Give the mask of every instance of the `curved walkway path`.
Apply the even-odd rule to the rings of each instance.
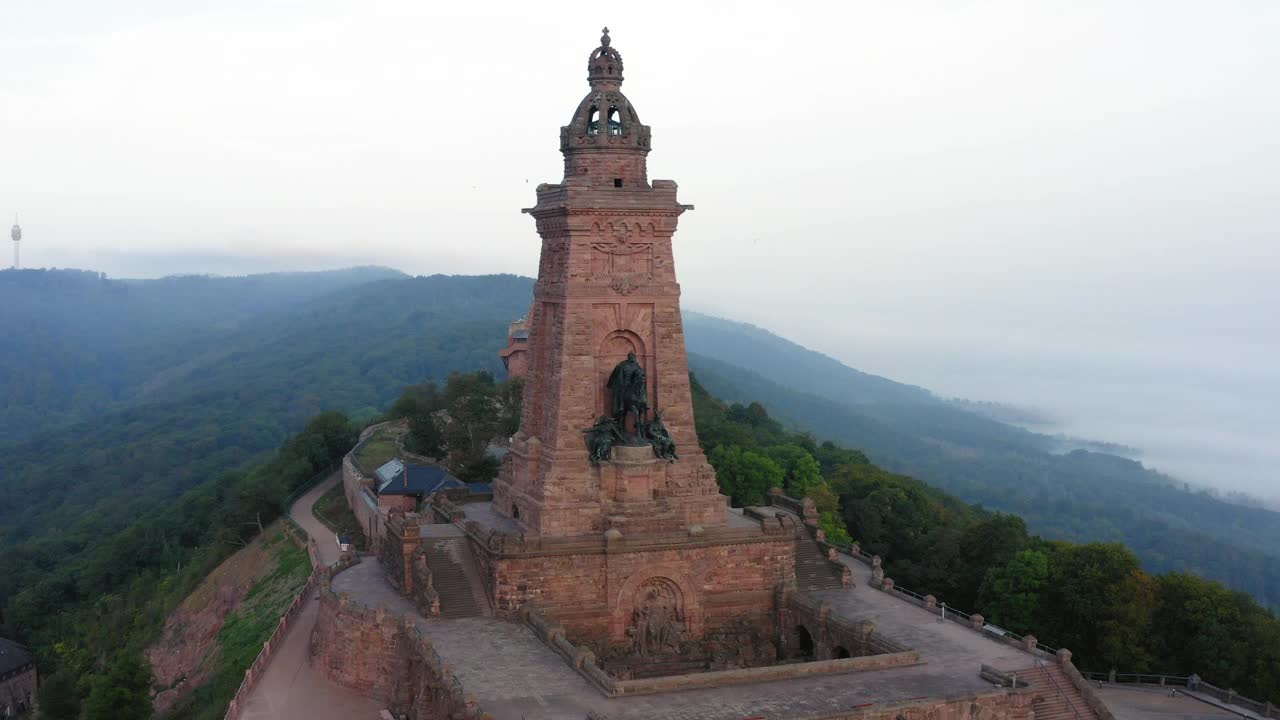
[[[375,720],[381,708],[379,704],[352,691],[335,685],[313,669],[309,662],[310,640],[319,606],[318,596],[313,592],[297,619],[284,636],[284,643],[277,649],[264,673],[255,686],[240,713],[241,720]],[[341,469],[298,499],[290,510],[290,517],[316,539],[320,560],[327,565],[337,561],[339,555],[334,534],[313,516],[312,507],[322,494],[341,481]]]

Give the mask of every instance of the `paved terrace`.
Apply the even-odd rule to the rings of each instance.
[[[1180,690],[1139,686],[1127,686],[1107,685],[1093,690],[1118,720],[1218,720],[1241,717],[1226,710],[1191,696]]]
[[[941,622],[935,615],[892,594],[867,587],[871,569],[849,558],[857,586],[812,594],[831,603],[835,613],[854,620],[871,619],[886,637],[921,653],[922,665],[614,699],[604,697],[524,625],[493,618],[425,619],[387,584],[378,561],[368,559],[333,578],[334,591],[350,593],[352,601],[371,608],[384,603],[393,612],[412,616],[445,662],[450,663],[468,693],[476,695],[482,708],[501,720],[583,720],[591,709],[605,714],[612,720],[739,720],[744,717],[803,718],[871,703],[883,703],[923,697],[941,698],[991,690],[991,685],[978,676],[982,663],[1004,670],[1021,670],[1035,665],[1031,655],[950,621]]]

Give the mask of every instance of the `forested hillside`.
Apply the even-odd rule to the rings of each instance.
[[[357,268],[332,272],[275,274],[228,278],[189,276],[140,281],[107,279],[99,273],[69,270],[0,271],[0,401],[0,442],[15,440],[115,409],[125,402],[147,398],[187,373],[237,350],[255,350],[253,342],[239,331],[245,326],[288,315],[315,298],[380,279],[405,276],[385,268]]]
[[[95,530],[123,527],[143,508],[158,506],[224,469],[237,467],[274,446],[316,412],[332,408],[363,418],[385,409],[403,386],[426,379],[441,380],[454,370],[483,369],[502,375],[495,352],[504,343],[506,323],[526,311],[533,281],[513,276],[409,278],[384,269],[226,278],[185,277],[153,281],[110,281],[93,272],[0,272],[0,292],[13,310],[0,318],[8,339],[0,358],[7,401],[0,417],[0,450],[9,461],[0,469],[0,544],[57,536],[48,553],[72,551]],[[928,391],[857,371],[757,328],[690,313],[686,329],[694,368],[716,394],[733,401],[760,400],[787,423],[859,448],[887,469],[913,475],[969,501],[1021,515],[1033,532],[1056,539],[1123,541],[1154,571],[1181,569],[1219,579],[1272,605],[1280,603],[1280,516],[1189,491],[1127,459],[1093,452],[1054,453],[1062,439],[1031,433],[936,400]],[[18,581],[7,572],[0,586]]]
[[[783,486],[790,494],[814,496],[832,543],[850,535],[865,549],[883,557],[886,574],[900,586],[968,611],[982,613],[988,622],[1021,634],[1032,633],[1049,646],[1070,648],[1078,665],[1085,670],[1199,675],[1258,699],[1280,700],[1280,619],[1246,595],[1187,573],[1144,573],[1137,556],[1121,544],[1051,542],[1029,533],[1022,519],[968,505],[913,478],[886,471],[869,461],[864,453],[787,430],[758,403],[723,404],[694,379],[694,400],[699,438],[717,472],[722,491],[740,503],[758,501],[769,486]]]
[[[527,309],[532,280],[510,276],[406,278],[375,269],[365,283],[346,275],[242,279],[186,278],[156,281],[154,301],[139,300],[132,286],[89,273],[0,275],[21,298],[22,322],[5,312],[6,333],[31,333],[5,346],[6,434],[0,451],[0,633],[33,643],[46,663],[88,703],[95,689],[137,680],[133,655],[171,602],[263,521],[275,516],[287,491],[341,454],[355,428],[336,409],[365,419],[389,408],[406,385],[478,369],[502,376],[497,355],[509,321]],[[1276,517],[1182,490],[1122,457],[1085,453],[1056,456],[1045,450],[1050,440],[936,401],[925,391],[854,371],[761,331],[702,317],[688,325],[693,365],[703,385],[738,408],[699,395],[698,427],[727,492],[743,501],[777,480],[818,494],[832,536],[847,530],[887,557],[898,581],[994,614],[1016,629],[1026,626],[1099,662],[1125,662],[1128,669],[1196,669],[1216,681],[1274,694],[1272,658],[1251,649],[1234,664],[1223,637],[1271,639],[1275,620],[1244,597],[1186,575],[1136,575],[1136,560],[1121,548],[1071,549],[1029,536],[1018,520],[996,520],[970,502],[1019,513],[1041,537],[1124,541],[1136,549],[1148,571],[1186,567],[1274,603],[1280,596],[1276,560],[1261,551],[1278,546]],[[1111,655],[1097,635],[1072,635],[1093,621],[1129,642],[1128,621],[1153,633],[1142,655]],[[774,418],[859,451],[824,445],[785,432]],[[1099,612],[1081,615],[1055,588],[1071,588]],[[1129,606],[1111,601],[1129,596],[1149,599],[1152,615],[1128,615]],[[820,397],[795,389],[816,380],[850,395]],[[1183,638],[1165,628],[1195,626],[1211,616],[1214,631]],[[1017,555],[985,556],[994,547],[1018,547]],[[1020,606],[1001,609],[999,597],[1022,598]],[[990,569],[1005,568],[983,590]],[[34,394],[14,385],[43,386]]]
[[[1059,456],[1038,448],[1046,438],[943,405],[924,411],[901,405],[862,406],[797,392],[741,368],[704,356],[690,355],[690,364],[709,391],[734,403],[757,400],[787,424],[865,451],[872,460],[888,469],[917,477],[966,501],[1021,516],[1032,531],[1049,538],[1088,542],[1122,542],[1135,551],[1152,572],[1180,570],[1219,580],[1274,607],[1280,603],[1280,513],[1230,504],[1204,493],[1189,492],[1135,462],[1116,456],[1080,451]]]

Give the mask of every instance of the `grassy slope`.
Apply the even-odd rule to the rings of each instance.
[[[281,616],[304,586],[310,573],[310,563],[307,553],[292,542],[283,531],[281,523],[276,523],[268,531],[262,544],[264,552],[258,553],[265,564],[251,588],[238,606],[226,616],[215,642],[207,654],[202,669],[208,678],[164,717],[168,719],[216,720],[224,715],[227,704],[241,683],[245,673],[277,626]],[[223,564],[237,562],[235,555]],[[198,593],[208,594],[206,589]]]

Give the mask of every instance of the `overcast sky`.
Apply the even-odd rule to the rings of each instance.
[[[1280,496],[1280,320],[1280,2],[1223,0],[762,3],[592,3],[240,2],[2,0],[0,7],[0,215],[21,214],[27,265],[93,268],[128,278],[187,272],[233,273],[382,263],[413,273],[535,273],[539,242],[526,208],[538,183],[561,179],[558,132],[587,90],[585,62],[606,23],[627,64],[624,90],[653,132],[650,178],[673,178],[696,211],[683,216],[675,247],[685,306],[759,324],[859,367],[947,394],[1033,405],[1054,412],[1073,433],[1145,447],[1150,463],[1194,480]]]

